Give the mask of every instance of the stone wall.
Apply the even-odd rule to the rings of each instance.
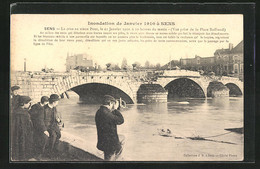
[[[219,97],[229,97],[229,89],[219,89],[221,90],[214,89],[216,90],[212,90],[212,94],[211,92],[212,98]]]
[[[160,85],[158,84],[142,84],[137,92],[137,102],[140,103],[148,103],[163,102],[167,102],[167,96],[168,92]]]
[[[56,77],[54,76],[43,74],[33,74],[26,72],[14,72],[16,73],[11,73],[11,82],[10,86],[16,85],[20,86],[21,90],[20,96],[21,95],[25,95],[30,96],[33,100],[33,102],[37,102],[40,100],[41,96],[45,96],[44,95],[48,96],[53,93],[57,93],[54,90],[54,86],[56,83]]]

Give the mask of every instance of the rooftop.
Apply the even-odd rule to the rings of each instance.
[[[243,53],[243,49],[244,45],[243,44],[243,40],[233,48],[231,50],[229,49],[217,49],[214,54],[215,55],[220,54],[224,54],[239,53]]]

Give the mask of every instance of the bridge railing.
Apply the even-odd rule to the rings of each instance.
[[[219,76],[213,76],[205,75],[201,75],[201,80],[206,81],[218,81],[222,78]]]
[[[201,76],[203,80],[218,81],[232,81],[243,82],[238,78],[234,77],[222,76],[211,76],[203,75]]]
[[[228,81],[237,81],[242,82],[239,78],[233,77],[223,76],[222,75],[221,80]]]
[[[165,70],[162,75],[163,76],[189,76],[200,77],[200,76],[199,72],[186,70]]]

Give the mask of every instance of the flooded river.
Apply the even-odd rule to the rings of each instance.
[[[238,161],[243,160],[243,134],[231,133],[223,129],[230,128],[243,127],[243,97],[228,97],[230,98],[198,99],[186,99],[181,101],[171,101],[167,103],[163,103],[142,105],[129,105],[121,111],[125,120],[124,124],[118,126],[118,131],[120,139],[124,139],[124,147],[121,160],[130,161],[221,161]],[[58,109],[62,114],[65,125],[64,131],[68,132],[87,141],[84,146],[101,154],[103,153],[96,149],[97,137],[97,133],[95,123],[95,114],[100,105],[95,105],[79,104],[78,97],[74,96],[69,99],[64,99],[60,101]],[[167,129],[171,130],[172,134],[180,139],[172,137],[164,137],[159,135],[158,132],[161,129]],[[198,137],[196,136],[204,137],[213,141],[199,140],[192,140],[186,137]],[[234,144],[224,143],[227,142]]]

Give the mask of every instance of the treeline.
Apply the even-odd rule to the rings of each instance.
[[[125,59],[124,57],[120,66],[118,65],[120,64],[108,63],[106,65],[106,70],[130,70],[130,69],[134,70],[151,69],[155,69],[160,70],[161,68],[161,67],[160,63],[155,64],[155,65],[150,63],[149,61],[146,61],[144,65],[143,65],[138,62],[137,61],[131,64],[128,64],[126,57]]]

